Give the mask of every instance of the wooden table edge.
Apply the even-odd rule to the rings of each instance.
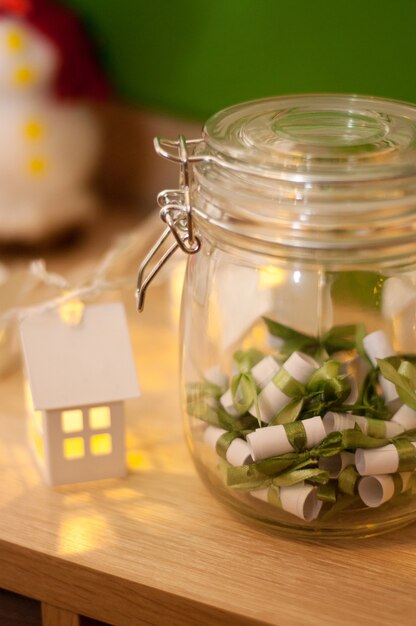
[[[56,557],[0,540],[0,587],[72,613],[103,621],[114,626],[154,626],[164,624],[171,626],[251,626],[267,626],[268,622],[221,609],[217,607],[159,589],[128,580]]]

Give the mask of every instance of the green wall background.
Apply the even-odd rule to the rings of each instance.
[[[308,92],[353,92],[391,97],[416,102],[416,0],[272,0],[60,0],[77,10],[89,28],[118,95],[129,103],[143,105],[197,119],[204,119],[221,108],[240,101],[278,94]]]

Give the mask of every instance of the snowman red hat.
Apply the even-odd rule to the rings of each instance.
[[[79,21],[71,11],[48,0],[0,0],[0,20],[4,17],[14,17],[29,25],[46,38],[54,47],[58,56],[58,66],[52,85],[55,95],[60,98],[102,100],[107,98],[110,92],[108,81],[95,59],[91,45]]]

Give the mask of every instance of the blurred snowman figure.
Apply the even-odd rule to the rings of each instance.
[[[55,4],[50,0],[0,0],[0,241],[34,243],[47,239],[90,220],[96,208],[96,201],[89,184],[99,156],[100,134],[95,116],[87,103],[93,100],[106,98],[108,92],[107,82],[95,62],[88,42],[77,20],[68,10]]]

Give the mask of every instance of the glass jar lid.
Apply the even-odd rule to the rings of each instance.
[[[355,262],[385,259],[397,261],[410,253],[416,254],[416,106],[392,100],[362,96],[325,94],[277,97],[240,104],[215,114],[204,126],[202,141],[195,148],[194,182],[191,195],[196,221],[216,239],[276,255],[282,254],[304,259],[345,261],[353,250]]]
[[[222,111],[210,118],[204,127],[203,136],[206,148],[214,159],[225,167],[284,181],[303,182],[372,181],[389,178],[416,176],[416,107],[396,101],[362,96],[328,94],[324,95],[303,95],[270,98],[241,104]]]

